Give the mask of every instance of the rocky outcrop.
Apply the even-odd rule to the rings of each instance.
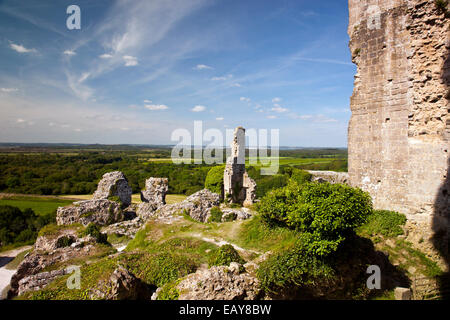
[[[244,175],[244,179],[243,186],[246,192],[244,202],[243,200],[243,205],[246,206],[250,206],[254,204],[256,199],[256,183],[253,179],[249,177],[247,172],[245,172]]]
[[[241,265],[233,262],[229,267],[223,266],[214,266],[206,270],[201,270],[189,275],[180,281],[176,287],[179,292],[179,300],[255,300],[261,298],[261,291],[259,287],[259,281],[254,277],[247,273],[240,273]]]
[[[207,222],[210,216],[211,207],[212,208],[220,205],[220,197],[218,194],[214,193],[207,189],[203,189],[193,194],[187,198],[183,201],[179,203],[164,206],[154,212],[153,216],[165,216],[177,214],[184,213],[188,214],[191,218],[200,222]]]
[[[139,204],[136,213],[138,217],[145,221],[146,220],[155,215],[156,211],[163,205],[161,203],[155,202],[151,201],[153,202],[143,202]]]
[[[349,176],[347,172],[322,171],[316,171],[308,170],[308,171],[312,176],[311,180],[313,181],[322,182],[328,182],[334,184],[348,184],[349,180]]]
[[[90,298],[94,300],[102,299],[111,300],[150,300],[155,288],[152,288],[147,285],[122,266],[117,267],[107,281],[100,281],[97,288],[92,291]]]
[[[253,213],[250,209],[244,207],[242,208],[229,208],[225,206],[227,205],[221,205],[220,208],[223,214],[222,217],[222,222],[237,220],[244,220],[248,219],[252,217]]]
[[[18,286],[19,284],[18,291],[18,295],[22,295],[26,292],[39,290],[43,288],[48,284],[57,278],[62,276],[67,273],[65,269],[60,270],[56,270],[48,272],[44,272],[32,275],[25,277],[19,281]]]
[[[97,189],[93,196],[93,200],[105,199],[109,199],[112,197],[117,197],[123,205],[123,206],[127,206],[131,204],[132,190],[128,183],[127,179],[123,173],[119,171],[115,171],[104,174],[98,185]]]
[[[19,265],[16,272],[12,277],[8,294],[9,298],[25,292],[29,289],[37,288],[41,288],[58,276],[59,272],[45,273],[39,277],[38,274],[44,269],[57,263],[61,263],[76,258],[86,257],[92,254],[95,248],[96,242],[95,238],[88,236],[83,238],[79,238],[76,230],[63,230],[54,235],[43,236],[39,237],[36,242],[32,252],[27,255]],[[20,283],[21,279],[26,279]],[[66,241],[61,241],[63,239]]]
[[[126,219],[131,219],[135,217],[134,207],[131,204],[131,199],[132,191],[124,174],[119,171],[115,171],[104,174],[93,196],[92,200],[74,202],[71,206],[59,207],[57,211],[57,221],[58,225],[67,225],[75,223],[79,223],[86,225],[90,223],[94,223],[100,225],[106,225],[118,222]]]
[[[106,226],[102,230],[103,233],[110,234],[114,234],[120,236],[125,236],[131,238],[135,237],[134,236],[140,228],[144,225],[145,221],[139,217],[136,217],[135,219],[124,221]]]
[[[166,194],[168,190],[168,178],[156,178],[150,177],[152,178],[147,179],[145,183],[145,190],[141,191],[141,201],[143,202],[158,203],[156,204],[166,205],[165,198]]]
[[[59,207],[57,210],[57,215],[56,219],[58,225],[67,225],[75,223],[80,223],[86,226],[90,223],[94,223],[100,225],[107,225],[124,220],[124,215],[119,203],[105,199],[98,200],[89,200],[76,202],[69,206],[63,207]]]

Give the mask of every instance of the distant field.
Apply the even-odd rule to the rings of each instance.
[[[37,214],[42,215],[52,212],[61,206],[65,206],[72,203],[74,201],[59,198],[47,197],[25,196],[10,196],[12,197],[0,198],[0,205],[8,205],[17,207],[22,210],[30,208]]]
[[[70,195],[66,196],[44,197],[20,195],[21,196],[8,196],[0,199],[0,205],[6,205],[13,206],[17,207],[22,210],[30,208],[36,213],[40,215],[51,213],[59,207],[69,205],[78,200],[90,200],[92,197],[92,195]],[[169,204],[177,203],[183,201],[187,197],[184,195],[178,195],[170,194],[166,196],[166,203]],[[141,202],[139,194],[132,194],[132,203],[139,203]]]
[[[312,164],[323,163],[330,163],[335,160],[337,159],[335,158],[305,158],[285,157],[278,157],[279,165],[293,165],[291,166],[300,165]],[[260,157],[262,158],[253,157],[251,158],[247,158],[246,161],[246,165],[254,165],[258,166],[262,164],[264,165],[264,164],[268,162],[274,161],[277,160],[270,157]],[[250,161],[253,162],[257,162],[257,164],[250,163]]]
[[[338,158],[333,157],[327,158],[307,158],[285,157],[278,157],[279,165],[291,165],[293,166],[298,165],[302,165],[322,163],[330,163]],[[252,165],[259,166],[272,160],[274,161],[277,160],[270,157],[246,157],[246,165]],[[182,161],[181,159],[173,161],[171,158],[147,158],[138,160],[145,164],[152,163],[178,163]],[[194,163],[195,160],[191,160],[190,163]],[[224,163],[227,161],[224,157]]]
[[[169,204],[177,203],[183,201],[188,196],[182,195],[181,195],[170,194],[166,195],[166,203]],[[66,198],[82,200],[90,200],[92,197],[92,195],[69,195],[65,196],[60,196],[60,198]],[[132,197],[132,202],[135,203],[139,203],[141,202],[140,198],[140,194],[133,194]]]

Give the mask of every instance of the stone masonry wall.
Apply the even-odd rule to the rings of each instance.
[[[353,61],[357,66],[351,105],[352,114],[348,131],[349,167],[350,184],[368,191],[373,198],[375,208],[395,210],[406,214],[408,219],[418,224],[447,229],[450,204],[448,195],[450,191],[448,174],[450,141],[449,70],[449,19],[445,17],[445,11],[439,10],[434,0],[349,0],[349,26],[348,30]]]

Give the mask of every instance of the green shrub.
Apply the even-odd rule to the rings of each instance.
[[[287,289],[293,290],[297,287],[306,286],[314,287],[319,282],[324,282],[330,280],[333,276],[334,271],[329,265],[319,258],[309,254],[302,241],[298,242],[285,249],[278,251],[273,254],[265,261],[261,263],[257,273],[257,277],[260,281],[262,290],[271,293],[279,293]]]
[[[209,260],[209,266],[220,266],[224,265],[227,266],[232,262],[236,262],[242,264],[246,263],[245,262],[245,261],[234,248],[232,245],[227,244],[222,246],[215,251],[212,255]]]
[[[63,236],[63,237],[58,238],[56,245],[59,248],[67,247],[71,245],[73,243],[73,239],[71,237],[67,236]]]
[[[448,1],[446,0],[435,0],[435,5],[439,12],[442,13],[446,13],[447,11]]]
[[[221,165],[223,166],[218,166],[214,167],[209,170],[205,180],[205,188],[211,191],[211,192],[219,194],[222,197],[224,183],[223,178],[224,180],[224,172],[225,166]]]
[[[374,210],[368,217],[367,222],[359,228],[359,231],[371,235],[379,234],[388,237],[395,237],[404,233],[401,226],[405,224],[406,220],[406,216],[402,214],[396,212],[383,210]]]
[[[210,211],[211,216],[209,220],[211,221],[209,222],[222,222],[222,216],[223,214],[219,207],[212,207]]]
[[[323,183],[309,183],[301,185],[291,182],[287,187],[273,190],[261,200],[257,207],[263,219],[270,224],[285,226],[305,234],[302,237],[307,237],[310,244],[309,248],[319,255],[327,255],[343,241],[348,233],[365,222],[367,217],[372,211],[372,204],[370,196],[361,190],[346,185]]]
[[[308,172],[307,171],[294,168],[292,168],[292,173],[290,179],[295,182],[299,184],[303,184],[311,181],[312,176],[313,175]]]
[[[82,236],[87,236],[89,235],[95,238],[98,243],[108,244],[107,239],[107,234],[105,234],[101,233],[100,228],[100,227],[93,223],[89,223],[88,225],[81,233]]]
[[[177,281],[172,281],[164,285],[158,295],[158,300],[178,300],[180,292],[179,291],[176,286],[178,285],[180,281],[176,280]]]

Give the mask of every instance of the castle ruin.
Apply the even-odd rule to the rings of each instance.
[[[448,232],[448,220],[450,208],[449,194],[450,190],[449,174],[450,124],[449,88],[450,72],[449,54],[450,48],[448,5],[431,0],[349,0],[349,24],[348,31],[353,62],[357,65],[353,94],[351,98],[351,118],[348,131],[349,171],[350,185],[361,187],[372,195],[375,208],[395,210],[406,214],[409,220],[430,234],[442,231]]]
[[[255,197],[256,183],[248,175],[245,169],[245,129],[242,127],[237,127],[234,132],[234,136],[231,145],[231,155],[227,160],[226,166],[224,172],[224,190],[225,200],[233,203],[237,203],[246,205],[250,205],[254,203]]]

